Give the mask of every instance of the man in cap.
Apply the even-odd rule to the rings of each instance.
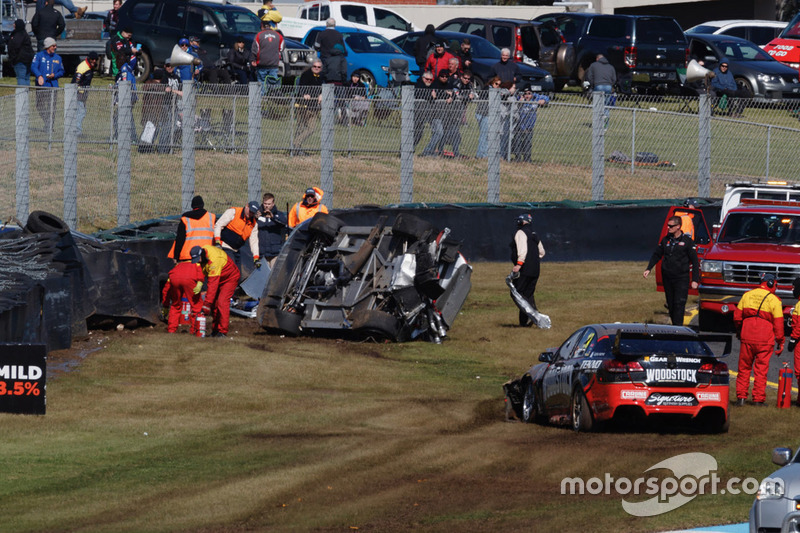
[[[429,71],[433,73],[434,79],[438,78],[441,71],[449,71],[449,63],[450,59],[455,57],[451,53],[446,50],[444,41],[439,41],[435,42],[434,51],[427,59],[423,71]]]
[[[232,207],[225,211],[219,218],[214,226],[214,238],[221,246],[224,251],[230,255],[237,267],[241,267],[241,257],[239,251],[247,241],[250,248],[256,268],[260,268],[259,242],[257,222],[256,218],[259,214],[260,204],[256,201],[250,201],[245,207]]]
[[[736,384],[737,406],[744,406],[748,394],[751,370],[754,376],[752,396],[755,405],[764,407],[766,398],[765,391],[770,358],[774,352],[780,355],[784,346],[784,323],[782,302],[775,294],[777,287],[777,280],[773,274],[766,273],[762,275],[760,286],[743,294],[734,312],[734,323],[739,331],[740,347]]]
[[[192,81],[195,77],[195,65],[191,64],[187,65],[180,65],[175,68],[180,77],[182,82],[185,81]],[[194,57],[199,59],[196,53],[191,48],[189,38],[181,38],[178,42],[179,47],[185,52]]]
[[[212,318],[214,325],[210,337],[226,337],[229,329],[230,311],[230,300],[233,296],[240,279],[240,271],[226,252],[214,246],[206,245],[202,247],[193,247],[190,253],[192,262],[200,264],[203,272],[207,277],[207,287],[205,299],[202,306],[202,313]]]
[[[536,122],[539,107],[547,105],[551,99],[545,94],[534,93],[530,86],[526,86],[515,109],[517,114],[515,122],[516,130],[512,142],[512,152],[515,162],[531,162],[532,139],[534,127]]]
[[[38,7],[31,21],[31,27],[33,32],[37,39],[37,51],[40,52],[48,48],[44,42],[47,37],[55,39],[61,35],[65,28],[65,22],[61,13],[54,8],[54,0],[47,0],[43,6]]]
[[[82,133],[82,124],[87,112],[86,107],[86,102],[89,94],[86,89],[91,85],[94,71],[98,62],[98,54],[92,50],[85,60],[79,64],[72,79],[72,83],[78,85],[78,96],[77,94],[78,108],[76,120],[78,136]]]
[[[44,41],[44,50],[36,53],[31,66],[31,70],[36,80],[36,87],[43,88],[59,87],[58,80],[65,73],[62,59],[56,52],[57,45],[55,39],[48,37]],[[45,125],[47,132],[52,130],[54,116],[55,92],[40,90],[36,92],[37,109]]]
[[[180,321],[180,317],[183,310],[183,301],[186,300],[189,304],[190,309],[189,314],[184,318],[190,323],[190,330],[192,334],[197,334],[197,315],[201,312],[202,304],[200,296],[204,280],[203,271],[198,263],[185,260],[180,262],[170,270],[168,279],[162,291],[162,307],[169,308],[167,328],[168,333],[176,333]],[[188,252],[187,257],[191,258]]]
[[[182,214],[177,230],[175,240],[168,256],[177,261],[187,261],[191,259],[190,254],[191,247],[198,246],[213,245],[214,239],[215,215],[204,209],[204,202],[202,196],[196,194],[191,201],[191,209]]]
[[[334,18],[328,18],[326,21],[326,29],[319,33],[316,38],[313,46],[318,52],[323,64],[322,77],[327,83],[337,83],[342,84],[346,82],[347,62],[346,58],[347,54],[344,42],[343,35],[335,28],[336,22]]]
[[[328,213],[327,207],[321,204],[320,201],[323,195],[323,191],[316,186],[306,189],[303,199],[292,207],[288,214],[288,224],[289,228],[294,228],[304,221],[313,217],[317,212]]]
[[[666,301],[670,316],[673,325],[684,325],[685,306],[688,296],[691,275],[691,289],[697,289],[699,283],[700,269],[694,241],[687,235],[681,231],[682,220],[676,216],[671,216],[667,222],[667,234],[661,240],[653,253],[643,276],[645,280],[654,266],[661,260],[662,278]]]
[[[523,214],[518,216],[516,220],[517,230],[510,245],[512,251],[511,259],[514,264],[512,272],[519,275],[513,281],[515,287],[520,294],[535,309],[537,309],[534,295],[540,272],[540,261],[545,255],[544,247],[532,227],[532,214]],[[519,309],[519,326],[524,327],[529,327],[533,325],[533,321],[525,312]]]
[[[262,20],[261,26],[261,30],[255,37],[251,46],[251,56],[252,66],[255,70],[256,78],[262,88],[262,95],[269,88],[277,87],[280,83],[279,68],[284,46],[284,39],[282,35],[271,27],[268,22]]]

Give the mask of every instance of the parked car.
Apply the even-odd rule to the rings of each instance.
[[[222,3],[207,2],[196,0],[126,0],[120,9],[118,26],[132,28],[134,42],[143,44],[137,79],[146,79],[156,65],[161,66],[181,37],[196,36],[200,39],[201,47],[208,51],[210,60],[215,61],[226,56],[238,35],[245,39],[245,46],[249,48],[255,36],[260,30],[260,19],[251,11],[243,7]],[[309,66],[315,55],[312,50],[298,42],[286,39],[283,55],[283,71],[281,75],[285,77],[296,77]]]
[[[640,418],[669,415],[693,420],[701,427],[717,432],[728,431],[729,373],[727,365],[716,357],[707,342],[724,343],[722,358],[730,353],[731,337],[700,335],[688,327],[645,324],[608,323],[587,325],[572,333],[560,347],[548,349],[538,357],[541,363],[531,367],[521,378],[507,382],[504,386],[507,403],[519,419],[525,422],[550,422],[570,425],[575,431],[592,431],[601,423],[616,418]]]
[[[794,453],[787,447],[774,448],[772,455],[772,462],[782,467],[765,478],[761,483],[749,514],[749,533],[755,533],[789,531],[797,531],[800,523],[800,513],[797,500],[800,493],[800,448]],[[783,522],[787,521],[788,529],[782,529]]]
[[[374,225],[348,226],[332,215],[318,213],[291,233],[276,261],[259,303],[257,317],[262,328],[292,335],[332,334],[396,341],[423,339],[439,343],[452,326],[471,288],[471,267],[459,251],[460,243],[449,236],[450,229],[440,230],[413,215],[399,214],[391,224],[385,216],[378,217]]]
[[[567,40],[573,44],[576,56],[575,67],[568,79],[569,85],[579,85],[584,81],[586,71],[598,54],[604,54],[617,71],[619,88],[622,92],[659,93],[680,91],[681,85],[677,70],[686,67],[688,51],[686,38],[679,24],[671,17],[625,15],[605,15],[581,13],[562,13],[538,16],[536,20],[555,24]]]
[[[416,70],[416,63],[413,55],[409,55],[394,43],[382,36],[371,32],[355,28],[336,27],[342,33],[347,51],[347,78],[354,72],[359,72],[363,83],[367,84],[372,94],[377,86],[385,87],[389,86],[389,67],[391,59],[403,59],[408,61],[409,69],[414,68],[415,70],[409,70],[410,81],[415,82],[419,74]],[[326,28],[316,27],[309,31],[302,41],[308,46],[312,48],[318,34]]]
[[[730,72],[735,78],[737,85],[755,98],[770,100],[793,99],[800,98],[800,79],[796,70],[780,63],[755,44],[739,38],[722,35],[700,34],[690,34],[689,39],[690,53],[693,58],[703,61],[705,68],[714,69],[723,57],[727,58]]]
[[[279,26],[286,36],[302,39],[310,29],[324,24],[328,18],[334,18],[337,22],[337,28],[353,27],[379,34],[390,39],[409,31],[414,31],[418,29],[408,20],[398,13],[386,7],[356,2],[321,0],[302,4],[297,7],[296,17],[284,17]]]
[[[720,20],[716,21],[709,21],[692,27],[685,31],[686,34],[711,34],[731,36],[745,39],[754,43],[763,48],[768,43],[777,37],[783,30],[786,26],[786,22],[766,20]]]
[[[574,68],[575,58],[574,47],[566,41],[556,26],[533,21],[518,19],[468,18],[462,17],[449,20],[439,25],[437,35],[441,32],[458,32],[484,38],[499,48],[510,48],[514,60],[536,67],[541,67],[552,75],[556,89],[559,90],[568,80]]]
[[[500,49],[483,38],[467,34],[443,31],[437,31],[436,35],[447,42],[448,48],[452,51],[458,50],[463,39],[470,38],[473,62],[472,67],[473,77],[476,88],[481,89],[491,76],[491,70],[493,65],[500,61]],[[554,90],[554,82],[550,73],[541,68],[523,64],[519,65],[522,81],[519,85],[527,85],[537,92],[549,92]],[[395,43],[408,53],[413,54],[415,44],[424,32],[413,32],[394,39]]]

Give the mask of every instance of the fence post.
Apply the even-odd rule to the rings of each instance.
[[[118,181],[117,186],[117,225],[127,225],[130,221],[131,163],[132,129],[133,124],[132,111],[132,85],[130,81],[122,81],[118,83],[117,124],[117,139],[118,147],[117,170]]]
[[[247,150],[248,172],[248,198],[256,201],[261,202],[261,177],[262,173],[261,160],[262,132],[262,121],[261,112],[262,96],[260,83],[255,82],[248,83],[248,131]]]
[[[401,127],[400,150],[400,161],[401,165],[400,174],[401,182],[400,203],[413,203],[413,195],[414,178],[413,169],[414,141],[415,101],[415,89],[413,86],[405,85],[401,87]]]
[[[334,134],[335,102],[334,85],[327,83],[322,86],[321,116],[320,125],[320,183],[324,193],[323,202],[329,209],[333,208],[334,197],[333,164]]]
[[[492,203],[499,203],[500,199],[500,144],[501,116],[500,118],[501,104],[500,91],[493,88],[489,90],[488,119],[489,123],[488,142],[487,196],[487,202]]]
[[[633,107],[632,114],[632,131],[631,148],[630,169],[630,174],[633,174],[635,170],[636,138],[636,123],[637,109]]]
[[[769,169],[770,159],[771,139],[772,125],[767,125],[767,142],[766,146],[765,179],[769,180]]]
[[[182,107],[182,183],[181,187],[182,193],[182,211],[188,211],[191,207],[191,200],[195,193],[195,126],[196,104],[196,88],[193,81],[188,80],[183,83],[182,90],[183,94]]]
[[[601,91],[593,91],[592,96],[592,189],[592,201],[602,201],[604,198],[604,139],[605,131],[604,126],[605,94]]]
[[[710,128],[711,112],[711,101],[707,94],[699,94],[698,124],[699,128],[698,139],[698,195],[705,198],[710,197],[710,174],[711,132]]]
[[[29,211],[29,184],[30,168],[29,135],[30,116],[29,93],[28,88],[17,88],[15,92],[15,109],[16,113],[15,128],[16,160],[15,175],[16,195],[15,199],[16,207],[16,217],[22,224],[26,224]]]
[[[71,229],[77,229],[77,147],[78,143],[77,134],[77,84],[67,84],[64,89],[64,126],[63,139],[64,173],[63,199],[64,203],[63,210],[64,221]]]

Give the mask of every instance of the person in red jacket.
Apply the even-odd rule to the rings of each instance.
[[[229,329],[230,309],[230,301],[239,282],[240,272],[229,255],[217,246],[207,245],[202,247],[196,246],[191,249],[192,263],[199,263],[208,280],[205,300],[202,306],[202,314],[212,318],[214,323],[210,337],[226,337]]]
[[[760,286],[745,293],[734,311],[734,322],[740,332],[740,351],[736,384],[737,405],[744,406],[748,393],[751,368],[754,376],[752,396],[755,405],[763,406],[766,398],[765,390],[770,358],[774,351],[779,354],[783,351],[784,341],[784,324],[782,302],[775,294],[777,280],[773,274],[766,273],[762,275]]]
[[[177,264],[169,273],[169,277],[162,291],[162,307],[169,307],[168,324],[167,329],[168,333],[175,333],[178,327],[184,298],[189,301],[191,308],[188,318],[192,335],[196,333],[196,315],[202,310],[200,295],[204,278],[202,270],[198,264],[184,261]]]
[[[789,341],[787,343],[787,350],[794,355],[794,373],[798,380],[798,387],[800,387],[800,346],[797,345],[800,338],[800,278],[796,278],[793,283],[793,296],[799,300],[792,311],[792,329]],[[796,402],[800,407],[800,395],[798,395]]]
[[[422,71],[429,71],[433,73],[434,79],[438,78],[438,73],[443,70],[445,71],[449,71],[449,63],[450,59],[455,57],[450,52],[446,51],[444,42],[439,42],[435,43],[434,51],[428,58]]]

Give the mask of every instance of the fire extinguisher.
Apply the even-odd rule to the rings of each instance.
[[[791,405],[791,392],[793,380],[793,372],[788,363],[784,361],[783,366],[779,372],[779,380],[777,404],[777,408],[788,409]]]
[[[206,337],[206,317],[202,313],[197,316],[197,332],[196,337]]]

